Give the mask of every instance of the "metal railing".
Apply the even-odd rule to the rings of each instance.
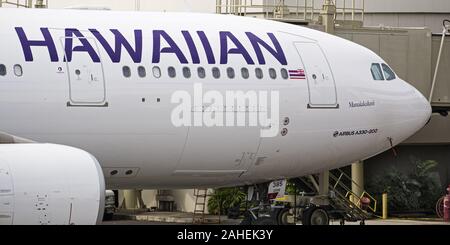
[[[262,14],[265,19],[294,19],[308,21],[312,21],[317,19],[320,13],[320,9],[315,9],[315,0],[302,0],[288,1],[295,3],[286,5],[285,0],[269,0],[265,1],[261,0],[260,1],[252,0],[218,0],[216,6],[216,13],[221,14],[231,14],[243,16],[259,14]]]
[[[334,185],[330,182],[332,189],[336,191],[340,189],[339,193],[340,192],[345,192],[345,198],[353,202],[357,207],[361,208],[361,203],[362,205],[363,198],[367,198],[371,201],[368,207],[367,207],[371,212],[376,213],[377,209],[377,200],[371,195],[367,192],[361,187],[349,176],[340,169],[337,170],[339,177],[335,175],[330,172],[330,181],[334,181]],[[346,181],[361,191],[361,195],[358,195],[352,191],[351,187],[350,187],[343,182]]]
[[[365,0],[283,0],[216,0],[216,13],[221,14],[231,14],[245,16],[259,14],[268,19],[294,19],[306,21],[318,21],[321,12],[323,4],[334,4],[336,7],[335,19],[343,21],[351,20],[354,21],[364,21]]]
[[[357,21],[364,21],[365,5],[365,0],[333,0],[335,1],[336,11],[335,19],[337,20],[341,20],[346,21],[346,20]]]
[[[30,0],[18,0],[14,1],[6,0],[0,0],[0,7],[7,6],[21,8],[21,7],[26,8],[31,8],[35,7],[40,8],[48,6],[48,0],[34,0],[36,1]]]

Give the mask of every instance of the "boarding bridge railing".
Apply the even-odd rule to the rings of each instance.
[[[23,0],[18,0],[14,1],[10,0],[0,0],[0,7],[6,7],[25,8],[46,8],[48,5],[48,0]]]
[[[365,0],[334,0],[336,8],[335,20],[340,21],[357,21],[364,22],[365,12]]]
[[[340,22],[345,21],[356,21],[363,22],[364,20],[365,0],[284,0],[216,0],[216,13],[221,14],[230,14],[242,16],[261,16],[266,19],[285,20],[296,20],[308,22],[314,22],[318,21],[324,4],[331,4],[336,6],[335,20]]]
[[[242,16],[249,16],[262,15],[262,17],[266,19],[287,20],[299,20],[309,22],[317,20],[320,13],[320,9],[315,8],[317,0],[245,0],[217,0],[216,13],[221,14],[230,14]]]

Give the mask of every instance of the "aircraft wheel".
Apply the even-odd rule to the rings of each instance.
[[[269,217],[261,217],[263,218],[259,218],[253,223],[256,225],[276,225],[276,221],[273,218]]]
[[[277,219],[278,225],[291,225],[291,222],[290,224],[288,220],[289,214],[289,209],[287,208],[285,208],[281,210],[278,215]]]
[[[303,225],[329,225],[330,220],[329,217],[328,213],[322,208],[316,207],[312,207],[304,211],[304,214]]]

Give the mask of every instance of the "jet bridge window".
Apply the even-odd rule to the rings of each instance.
[[[138,74],[140,78],[145,78],[146,76],[146,71],[145,67],[141,66],[139,66],[138,69]]]
[[[123,76],[127,78],[131,77],[131,70],[129,66],[123,66],[122,70],[123,72]]]
[[[174,67],[168,67],[168,74],[170,78],[175,78],[176,76],[176,71]]]
[[[374,80],[381,81],[385,80],[383,74],[380,64],[376,63],[374,63],[373,65],[372,63],[371,72]]]
[[[1,64],[0,65],[0,76],[5,76],[7,74],[6,67],[5,65]]]
[[[386,80],[390,81],[396,79],[396,75],[395,74],[391,68],[385,64],[382,64],[382,66],[385,78],[386,78]]]

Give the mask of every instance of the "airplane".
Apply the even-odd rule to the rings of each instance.
[[[244,186],[297,177],[346,166],[355,161],[367,159],[394,147],[420,130],[431,119],[431,105],[420,92],[396,75],[387,62],[370,50],[347,40],[312,29],[273,21],[233,16],[193,13],[122,12],[90,10],[54,10],[0,9],[0,132],[0,224],[95,224],[99,222],[103,208],[104,189],[165,189],[209,187]]]

